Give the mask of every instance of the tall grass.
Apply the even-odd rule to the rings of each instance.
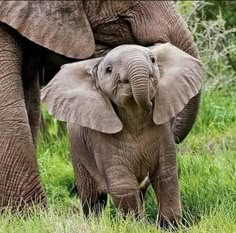
[[[194,34],[204,63],[205,74],[201,106],[198,118],[194,128],[188,137],[178,148],[179,175],[184,221],[178,232],[211,233],[231,233],[236,232],[236,123],[236,98],[235,71],[228,58],[235,52],[235,45],[232,41],[234,29],[226,29],[224,20],[220,12],[214,21],[205,21],[204,16],[204,8],[207,7],[208,2],[184,1],[178,4]],[[155,219],[158,211],[153,191],[149,188],[146,200],[146,215],[138,221],[131,216],[124,220],[114,209],[111,200],[100,219],[92,216],[88,219],[83,217],[77,196],[71,193],[74,183],[74,177],[69,154],[69,147],[66,132],[59,127],[55,119],[51,118],[44,109],[43,113],[49,127],[47,134],[41,133],[37,150],[40,172],[47,195],[50,209],[46,212],[36,209],[29,218],[24,218],[19,215],[12,216],[9,212],[0,217],[0,233],[17,232],[40,232],[45,233],[64,232],[73,233],[84,232],[108,233],[138,232],[158,232],[155,227]]]

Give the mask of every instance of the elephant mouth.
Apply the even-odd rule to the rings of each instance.
[[[131,93],[124,93],[123,96],[125,98],[132,98],[133,96],[133,94]]]
[[[119,91],[118,98],[119,99],[121,100],[118,102],[120,102],[122,106],[126,106],[133,105],[135,102],[132,91],[130,87],[126,87],[128,88],[124,88],[124,89]]]
[[[123,101],[122,101],[124,105],[129,105],[135,102],[133,96],[133,94],[131,93],[125,93],[121,95],[123,96],[122,97]]]
[[[132,90],[130,85],[129,84],[123,89],[122,93],[123,91],[122,96],[125,98],[132,98],[133,96]]]

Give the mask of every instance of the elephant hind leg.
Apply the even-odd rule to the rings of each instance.
[[[5,207],[9,206],[15,208],[21,208],[30,206],[33,204],[46,204],[46,197],[39,178],[38,169],[33,141],[24,99],[24,94],[22,80],[21,76],[22,72],[22,46],[17,33],[7,26],[0,23],[0,66],[1,70],[0,75],[0,172],[0,207]]]
[[[83,165],[78,162],[77,162],[75,166],[76,166],[75,172],[76,174],[76,180],[78,193],[80,198],[84,214],[87,216],[91,213],[93,212],[97,215],[99,215],[105,207],[107,203],[107,193],[105,189],[100,189],[98,182],[93,179],[90,175],[88,171],[85,169]]]
[[[33,141],[36,146],[36,142],[39,130],[40,124],[40,119],[41,115],[40,110],[40,88],[39,81],[42,75],[41,49],[39,46],[34,44],[29,41],[25,41],[25,45],[27,45],[28,46],[24,49],[23,60],[23,68],[22,72],[24,92],[25,102],[30,126],[33,140]]]

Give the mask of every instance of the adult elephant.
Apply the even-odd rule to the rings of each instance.
[[[56,72],[61,64],[65,63],[69,58],[79,60],[91,57],[95,52],[95,44],[100,43],[112,47],[122,44],[133,44],[150,45],[157,42],[169,42],[195,57],[199,55],[190,32],[177,11],[174,2],[168,1],[89,1],[0,1],[0,119],[0,203],[2,207],[9,205],[13,207],[18,206],[22,207],[32,205],[32,203],[46,205],[46,197],[40,181],[35,153],[35,143],[39,124],[40,112],[39,107],[40,103],[39,82],[45,61],[50,61]],[[193,99],[189,103],[173,121],[173,130],[176,140],[181,140],[187,135],[193,124],[198,109],[199,95]]]

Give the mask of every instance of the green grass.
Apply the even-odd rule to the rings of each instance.
[[[236,162],[236,93],[235,88],[232,87],[227,89],[203,91],[201,107],[198,119],[193,130],[189,136],[178,148],[178,156],[181,196],[185,225],[180,228],[177,232],[192,232],[197,233],[201,232],[224,233],[228,233],[236,232]],[[49,205],[49,209],[46,213],[40,210],[35,210],[31,217],[24,218],[19,215],[4,214],[0,218],[0,233],[17,232],[40,232],[44,233],[49,232],[66,232],[71,233],[76,232],[112,232],[117,233],[130,232],[157,232],[155,225],[155,221],[157,210],[155,199],[152,190],[149,190],[146,202],[146,214],[141,220],[137,221],[131,216],[127,220],[122,219],[114,209],[110,200],[102,217],[98,219],[92,215],[89,219],[84,218],[81,212],[78,197],[70,195],[74,182],[72,166],[69,157],[69,147],[66,135],[62,133],[59,137],[56,122],[44,112],[50,127],[49,135],[41,135],[37,151],[41,177],[47,194]]]

